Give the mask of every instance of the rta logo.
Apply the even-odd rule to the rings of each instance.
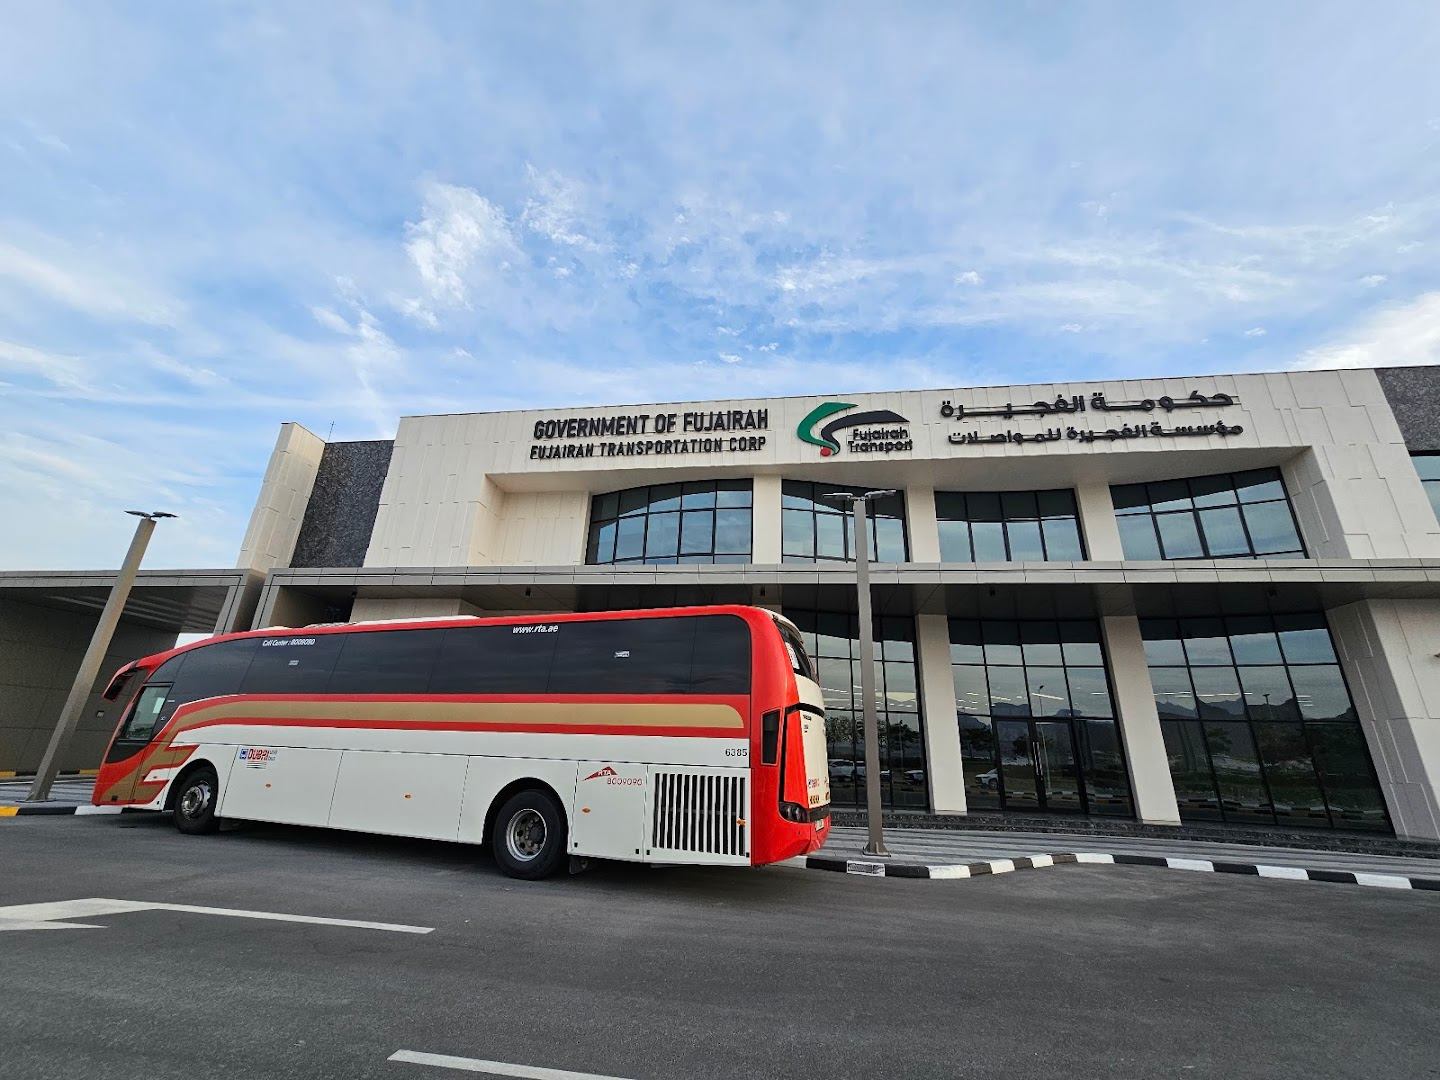
[[[606,766],[584,778],[585,781],[593,780],[598,778],[613,777],[618,775],[615,769],[610,766]]]
[[[639,787],[644,785],[644,777],[627,777],[619,775],[615,768],[611,766],[606,766],[584,778],[582,782],[597,779],[603,779],[608,786]]]

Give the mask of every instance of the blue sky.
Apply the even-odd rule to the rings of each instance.
[[[1440,361],[1440,9],[1431,4],[690,4],[73,4],[0,2],[0,486],[12,511],[0,536],[0,569],[116,565],[131,527],[119,511],[136,504],[181,514],[157,533],[149,566],[225,566],[233,562],[278,424],[291,419],[339,440],[388,436],[403,413],[1099,377]]]

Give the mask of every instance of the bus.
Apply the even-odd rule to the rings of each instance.
[[[815,851],[828,837],[830,798],[823,701],[814,666],[793,623],[768,610],[736,605],[492,618],[472,616],[275,628],[219,636],[133,661],[119,671],[105,691],[107,701],[129,696],[93,789],[93,804],[167,811],[184,834],[213,833],[222,819],[270,822],[488,845],[504,874],[536,880],[591,858],[670,864],[763,865]]]

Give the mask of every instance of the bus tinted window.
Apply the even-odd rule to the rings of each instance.
[[[337,635],[342,643],[330,677],[329,693],[422,694],[426,692],[442,641],[450,631],[438,629],[418,629],[353,633]]]
[[[290,693],[326,693],[343,635],[324,635],[262,638],[252,661],[241,682],[240,691],[247,694]]]
[[[749,629],[740,619],[721,617],[652,618],[560,624],[550,688],[551,693],[642,694],[749,693]],[[712,622],[720,626],[701,629],[699,624]],[[697,638],[705,650],[697,656]]]
[[[240,639],[201,647],[180,655],[165,663],[151,676],[150,681],[160,681],[162,677],[173,678],[174,683],[167,698],[163,715],[166,720],[180,705],[193,701],[236,693],[258,647],[257,639]],[[177,668],[171,668],[177,661],[183,661]]]
[[[691,672],[691,692],[715,694],[747,694],[750,689],[750,658],[751,636],[748,626],[735,616],[717,616],[692,619],[697,624]]]
[[[544,694],[547,690],[559,631],[549,629],[557,624],[533,624],[522,626],[455,627],[441,631],[445,635],[430,683],[430,692],[437,694]]]

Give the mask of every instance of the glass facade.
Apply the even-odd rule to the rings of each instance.
[[[1305,552],[1279,469],[1267,469],[1111,487],[1125,557],[1138,560],[1269,557],[1304,558]]]
[[[1093,620],[978,620],[954,618],[948,621],[967,806],[973,809],[1052,811],[1100,815],[1132,816],[1133,806],[1098,623]]]
[[[650,564],[749,563],[752,550],[752,485],[749,479],[692,482],[634,488],[593,496],[586,554],[586,564]]]
[[[835,484],[785,480],[782,487],[782,561],[789,562],[855,561],[854,520],[847,500],[828,497],[830,493],[843,492],[862,494],[869,489],[847,487]],[[868,504],[871,562],[900,563],[908,561],[903,493],[873,500]]]
[[[1183,820],[1387,831],[1391,828],[1366,745],[1323,615],[1317,614],[1141,620],[1148,665],[1181,814]]]
[[[1425,491],[1437,518],[1440,519],[1440,453],[1413,454],[1412,459]]]
[[[1079,561],[1085,558],[1074,491],[1066,489],[1039,491],[990,492],[935,492],[942,562]]]
[[[788,609],[783,612],[801,630],[807,651],[814,658],[825,699],[830,782],[833,802],[838,805],[863,805],[865,797],[865,760],[857,617],[853,615]],[[893,807],[924,808],[929,803],[918,688],[913,619],[888,617],[875,619],[875,686],[880,739],[882,801]]]

